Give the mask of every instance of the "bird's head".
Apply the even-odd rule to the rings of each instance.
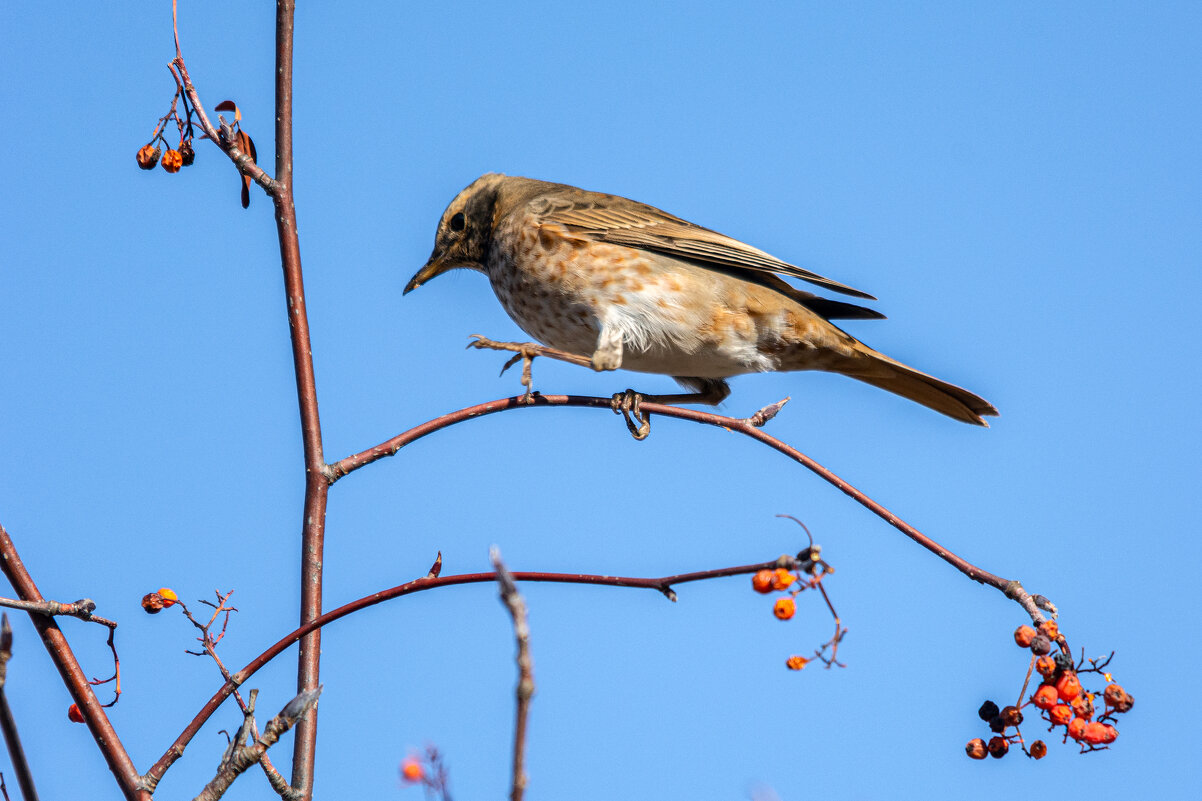
[[[435,245],[429,260],[410,280],[404,290],[406,294],[441,274],[455,268],[470,268],[484,271],[487,251],[491,240],[500,188],[507,177],[499,174],[487,174],[478,179],[458,194],[445,210],[437,227]]]

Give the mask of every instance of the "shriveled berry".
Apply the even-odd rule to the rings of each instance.
[[[1054,620],[1050,619],[1044,621],[1039,627],[1039,632],[1051,640],[1055,640],[1059,635],[1058,623]]]
[[[990,730],[995,733],[1000,734],[1004,732],[1007,726],[1000,714],[999,715],[991,719],[988,723]]]
[[[1068,736],[1075,740],[1081,739],[1087,723],[1083,718],[1073,718],[1071,722],[1068,724],[1067,731]]]
[[[792,670],[802,670],[808,663],[809,659],[795,655],[789,657],[786,662],[787,667]]]
[[[147,170],[153,169],[158,162],[161,150],[152,144],[146,144],[139,149],[136,156],[137,165],[142,169]]]
[[[1104,698],[1108,706],[1116,712],[1124,713],[1130,710],[1133,705],[1133,697],[1129,694],[1118,684],[1112,684],[1107,686],[1104,692]]]
[[[141,602],[143,609],[150,614],[156,614],[164,608],[164,600],[160,594],[155,591],[144,596]]]
[[[1059,698],[1056,688],[1050,685],[1041,685],[1031,697],[1031,702],[1038,708],[1042,710],[1048,710],[1055,706],[1058,702]]]
[[[1056,688],[1060,699],[1066,702],[1070,702],[1081,694],[1082,688],[1079,680],[1076,674],[1072,672],[1067,672],[1056,682]]]
[[[968,756],[973,759],[978,760],[984,759],[990,752],[984,740],[980,738],[975,738],[968,742],[965,749]]]
[[[1031,652],[1037,656],[1046,655],[1052,650],[1052,642],[1048,638],[1041,634],[1034,636],[1029,645]]]
[[[981,706],[978,711],[978,715],[982,720],[987,722],[992,719],[998,716],[1000,711],[996,703],[991,700],[986,700]]]
[[[779,598],[774,605],[773,612],[776,617],[781,620],[787,620],[794,616],[796,604],[793,598],[785,597],[787,598]]]
[[[1117,731],[1111,726],[1097,722],[1086,723],[1079,739],[1091,745],[1096,745],[1107,744],[1114,741],[1117,737]]]
[[[1059,704],[1048,710],[1049,718],[1053,725],[1066,725],[1072,720],[1073,716],[1072,709],[1067,705],[1063,704]]]
[[[183,159],[181,154],[178,150],[172,149],[168,149],[162,156],[161,165],[164,170],[172,174],[177,173],[183,165]]]
[[[1088,693],[1083,693],[1069,703],[1070,708],[1072,709],[1075,716],[1091,720],[1094,714],[1093,695]]]
[[[1009,743],[1004,737],[992,737],[988,744],[988,749],[991,756],[1000,759],[1008,753],[1009,747]]]
[[[194,163],[195,157],[195,152],[190,141],[183,141],[178,149],[182,158],[182,166],[190,166]]]
[[[1029,748],[1029,752],[1031,757],[1037,760],[1041,759],[1047,754],[1047,746],[1043,741],[1038,740],[1033,742]]]
[[[757,593],[765,594],[772,591],[773,579],[773,571],[765,569],[756,572],[753,576],[752,581],[753,588]]]
[[[773,571],[772,586],[773,589],[779,591],[787,589],[796,579],[793,573],[786,569],[782,568],[778,568]]]
[[[1024,648],[1030,647],[1033,639],[1036,635],[1035,631],[1031,626],[1023,625],[1017,628],[1014,633],[1015,643]]]
[[[79,723],[83,723],[84,719],[80,710],[76,703],[72,703],[68,710],[68,717],[72,722]]]
[[[1072,670],[1074,666],[1073,660],[1070,654],[1060,651],[1053,656],[1058,670]]]
[[[1000,716],[1006,726],[1019,726],[1023,721],[1023,716],[1020,710],[1014,706],[1007,706],[1001,710]]]
[[[1050,656],[1044,655],[1036,658],[1035,668],[1038,673],[1045,678],[1049,678],[1055,673],[1056,669],[1055,660]]]

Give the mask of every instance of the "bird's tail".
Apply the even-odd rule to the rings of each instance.
[[[983,416],[998,416],[995,406],[974,393],[921,372],[888,357],[857,341],[856,356],[849,363],[839,366],[838,371],[856,379],[909,399],[955,419],[968,423],[988,427]]]

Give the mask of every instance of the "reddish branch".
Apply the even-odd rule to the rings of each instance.
[[[175,741],[146,774],[146,779],[152,786],[160,780],[170,766],[183,754],[185,747],[226,698],[260,669],[298,640],[332,622],[365,608],[402,596],[443,587],[497,581],[497,574],[489,572],[446,576],[428,576],[360,598],[326,613],[286,635],[229,678],[197,714]],[[515,581],[563,583],[646,589],[659,591],[672,601],[676,600],[674,585],[728,576],[752,574],[759,570],[780,567],[793,568],[797,562],[787,556],[768,562],[685,573],[670,576],[649,578],[583,574],[532,572],[513,572]]]
[[[535,691],[532,661],[529,646],[529,630],[526,603],[518,590],[513,575],[502,562],[499,551],[493,547],[489,555],[495,570],[501,598],[512,619],[517,651],[516,659],[519,675],[516,691],[516,703],[512,771],[511,801],[522,801],[528,780],[524,767],[527,724],[530,701]]]

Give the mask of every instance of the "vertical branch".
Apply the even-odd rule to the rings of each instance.
[[[50,656],[118,783],[125,798],[134,801],[150,798],[143,790],[140,777],[60,629],[52,617],[38,612],[30,611],[29,615]],[[32,578],[21,560],[7,531],[0,525],[0,568],[21,600],[40,602],[44,600]]]
[[[22,745],[5,691],[7,663],[12,653],[12,630],[6,613],[0,616],[0,672],[0,729],[3,735],[24,801],[38,801],[38,795],[34,784],[31,770]],[[3,795],[7,800],[7,792]]]
[[[529,705],[535,689],[529,645],[529,632],[526,603],[519,593],[513,576],[501,560],[499,551],[495,547],[490,550],[490,558],[495,568],[497,581],[500,586],[500,596],[512,618],[517,650],[516,660],[519,673],[519,679],[516,691],[516,707],[513,754],[513,771],[511,801],[522,801],[528,779],[524,767],[525,746]]]
[[[301,424],[306,474],[306,487],[302,523],[300,624],[304,625],[320,615],[322,608],[322,577],[325,515],[329,484],[325,474],[311,344],[305,302],[293,188],[292,101],[293,36],[295,0],[278,0],[276,23],[276,190],[272,193],[283,269]],[[311,707],[297,725],[293,759],[292,786],[303,798],[311,798],[316,736],[316,710]],[[316,629],[301,640],[298,658],[297,692],[315,691],[319,681],[321,631]]]

